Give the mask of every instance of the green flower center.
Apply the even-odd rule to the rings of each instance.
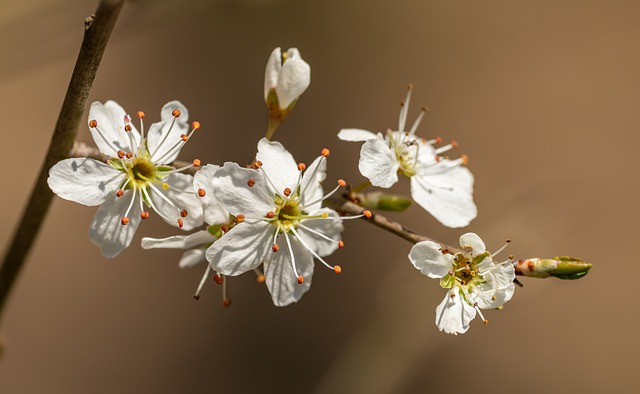
[[[135,183],[139,186],[144,186],[148,182],[154,180],[156,177],[156,168],[155,164],[146,158],[141,157],[137,157],[131,161],[130,166],[128,165],[126,171],[131,181]]]

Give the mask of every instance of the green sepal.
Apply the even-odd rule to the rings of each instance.
[[[408,198],[402,195],[388,194],[379,191],[377,192],[372,192],[364,195],[364,197],[360,199],[360,203],[364,208],[380,210],[400,212],[404,211],[412,205],[412,201]]]
[[[592,267],[593,264],[587,263],[580,259],[568,256],[559,256],[553,259],[558,261],[558,262],[555,268],[549,271],[550,275],[559,279],[570,280],[578,279],[586,275]]]
[[[443,288],[448,289],[452,288],[455,284],[456,281],[454,276],[452,275],[447,275],[440,279],[440,286]]]
[[[114,158],[107,160],[107,164],[113,168],[119,171],[124,171],[125,169],[122,160]]]
[[[222,235],[221,225],[213,225],[207,227],[207,231],[212,235],[217,238],[220,238],[223,234]]]

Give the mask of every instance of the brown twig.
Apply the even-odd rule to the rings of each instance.
[[[0,317],[1,317],[7,298],[40,229],[51,202],[53,194],[47,184],[48,173],[50,168],[61,160],[68,158],[74,143],[83,111],[98,68],[108,41],[125,0],[101,0],[95,15],[88,18],[84,21],[85,32],[82,44],[45,160],[41,168],[40,173],[11,243],[0,268]]]

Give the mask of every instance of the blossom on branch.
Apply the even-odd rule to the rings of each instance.
[[[405,128],[412,87],[410,86],[405,100],[402,104],[397,131],[388,130],[385,135],[360,129],[349,128],[340,130],[337,137],[346,141],[364,141],[360,154],[359,169],[362,175],[369,179],[373,186],[388,188],[398,182],[398,173],[405,175],[411,179],[411,195],[414,200],[444,225],[448,227],[464,227],[477,216],[477,209],[473,200],[473,176],[466,166],[468,159],[466,154],[457,159],[450,159],[442,154],[458,146],[455,141],[437,148],[433,146],[441,142],[440,138],[426,140],[416,136],[415,132],[427,110],[423,109],[409,130]]]
[[[425,275],[431,278],[440,279],[440,286],[448,290],[444,300],[437,306],[435,322],[440,331],[456,335],[467,331],[470,323],[478,313],[486,325],[487,321],[482,314],[481,309],[493,309],[498,308],[511,299],[514,289],[515,270],[511,260],[496,264],[479,236],[473,233],[466,233],[460,237],[460,244],[463,249],[461,253],[451,254],[441,249],[439,244],[429,241],[422,241],[413,246],[409,255],[410,262]]]
[[[229,213],[235,217],[236,224],[206,251],[206,257],[214,270],[224,275],[235,276],[254,269],[263,263],[267,286],[275,306],[285,306],[298,301],[310,287],[315,258],[337,273],[341,273],[341,266],[331,266],[323,259],[343,245],[340,236],[343,229],[342,220],[334,210],[322,207],[322,201],[346,183],[342,179],[333,191],[325,195],[321,185],[326,176],[326,157],[330,154],[327,149],[308,167],[302,163],[296,164],[291,154],[278,142],[271,142],[264,138],[259,142],[255,165],[256,169],[244,168],[229,162],[214,173],[212,184],[216,198]]]
[[[194,160],[193,164],[177,169],[167,165],[176,159],[183,145],[200,126],[199,122],[193,122],[189,131],[187,109],[178,101],[171,101],[162,108],[160,122],[152,124],[145,138],[144,131],[144,112],[136,113],[140,120],[141,132],[131,123],[131,118],[120,105],[113,101],[108,101],[104,104],[95,101],[89,111],[89,126],[94,140],[100,152],[110,157],[108,164],[89,158],[71,158],[60,161],[49,170],[48,184],[52,191],[62,198],[89,206],[100,205],[91,225],[89,235],[92,242],[99,246],[104,257],[112,258],[128,247],[141,220],[149,218],[148,206],[156,212],[169,224],[188,230],[203,224],[202,206],[193,190],[193,176],[181,172],[187,169],[200,166],[200,160]]]

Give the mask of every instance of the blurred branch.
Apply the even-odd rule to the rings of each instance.
[[[1,317],[9,294],[34,242],[40,229],[52,200],[53,194],[47,184],[49,169],[59,161],[68,158],[76,137],[79,123],[85,108],[87,99],[106,46],[123,4],[125,0],[101,0],[95,15],[84,20],[84,37],[76,63],[43,165],[19,224],[0,268],[0,315]]]

